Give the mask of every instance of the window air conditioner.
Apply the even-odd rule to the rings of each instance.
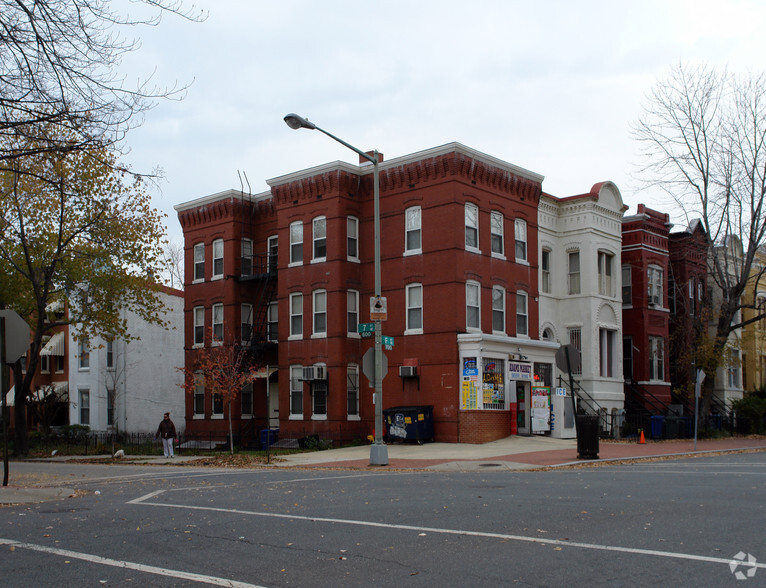
[[[302,381],[311,381],[315,379],[315,367],[313,366],[302,367]]]
[[[399,373],[400,377],[413,377],[417,376],[417,366],[399,366]]]

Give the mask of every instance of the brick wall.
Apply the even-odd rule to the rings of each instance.
[[[511,436],[512,430],[513,414],[509,411],[460,411],[459,418],[459,442],[480,444]]]

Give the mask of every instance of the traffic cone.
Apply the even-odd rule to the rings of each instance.
[[[644,444],[646,443],[644,433],[642,429],[640,433],[639,444]]]

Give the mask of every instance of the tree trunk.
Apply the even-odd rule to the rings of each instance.
[[[231,410],[231,400],[228,403],[228,414],[229,432],[230,450],[230,454],[232,455],[234,454],[233,443],[233,433],[232,429]]]

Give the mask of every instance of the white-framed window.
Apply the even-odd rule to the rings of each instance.
[[[521,219],[515,219],[514,224],[515,254],[516,261],[527,261],[527,224],[525,220]]]
[[[253,243],[251,239],[247,238],[241,238],[241,261],[240,272],[242,276],[250,276],[253,272]]]
[[[347,219],[347,260],[356,262],[359,261],[359,219],[350,215]]]
[[[312,296],[313,300],[312,304],[313,318],[313,337],[327,337],[327,294],[326,290],[315,290]]]
[[[193,331],[194,335],[193,344],[194,347],[199,347],[204,345],[204,315],[205,311],[204,307],[199,306],[193,308]]]
[[[406,286],[406,307],[407,311],[406,320],[406,329],[405,334],[423,334],[423,307],[422,284],[410,284]]]
[[[278,302],[274,301],[269,304],[267,311],[267,340],[270,342],[278,342]]]
[[[490,218],[491,248],[491,254],[494,256],[504,258],[504,217],[502,213],[498,211],[492,211]]]
[[[568,329],[569,343],[576,349],[582,353],[582,342],[581,327],[573,327]],[[578,366],[573,366],[572,371],[573,375],[582,375],[582,366],[581,364]]]
[[[267,269],[268,273],[272,273],[277,270],[278,256],[278,239],[277,235],[273,235],[268,238],[267,243]]]
[[[505,360],[486,356],[481,358],[482,376],[483,384],[481,390],[481,408],[485,410],[507,410],[508,392],[509,388],[506,384],[506,380]]]
[[[601,328],[599,331],[599,347],[600,375],[603,377],[614,377],[615,373],[616,343],[616,331],[611,329]]]
[[[621,269],[622,293],[622,306],[632,306],[632,269],[630,265],[623,265]]]
[[[541,336],[542,340],[547,341],[554,341],[554,334],[551,328],[544,328]]]
[[[473,281],[466,282],[466,330],[481,330],[480,296],[480,283]]]
[[[492,291],[492,329],[493,333],[501,334],[505,334],[506,330],[506,317],[505,313],[506,309],[506,301],[505,288],[498,286],[493,286]]]
[[[115,368],[114,357],[114,342],[111,340],[106,340],[106,365],[107,369],[113,370]]]
[[[39,355],[40,374],[46,374],[50,373],[50,355]]]
[[[359,405],[359,367],[355,364],[349,364],[347,367],[347,376],[346,380],[347,388],[347,416],[349,420],[358,420],[360,416]]]
[[[218,345],[222,344],[224,337],[224,308],[222,303],[212,305],[212,333],[213,339],[211,343],[213,345]]]
[[[241,392],[241,400],[240,404],[241,416],[246,417],[251,417],[253,414],[253,386],[252,382],[248,382],[243,385]]]
[[[212,280],[224,278],[224,243],[222,239],[215,239],[212,243],[213,270],[212,275]]]
[[[194,373],[194,387],[193,410],[193,418],[200,418],[204,417],[205,409],[205,393],[204,374],[200,371]]]
[[[740,349],[730,349],[727,354],[727,383],[729,388],[741,388],[740,370],[741,372]]]
[[[224,416],[224,405],[223,396],[219,393],[213,393],[212,396],[212,404],[211,419],[222,419]]]
[[[291,339],[300,339],[303,334],[303,295],[300,293],[291,293],[289,299],[290,325],[290,331],[289,335]]]
[[[193,283],[204,281],[205,275],[205,247],[204,243],[195,243],[193,250],[194,262]]]
[[[90,425],[90,393],[89,389],[78,389],[79,403],[79,418],[80,420],[79,424],[84,425]]]
[[[253,332],[253,305],[248,303],[243,303],[241,306],[241,342],[244,347],[251,343]]]
[[[303,224],[301,221],[297,221],[290,224],[290,265],[300,265],[303,261]]]
[[[359,336],[358,330],[359,318],[359,292],[355,290],[347,290],[347,336],[355,337]]]
[[[422,253],[422,234],[421,215],[422,211],[420,206],[414,206],[406,209],[405,214],[405,255],[418,254]]]
[[[580,257],[579,250],[578,250],[568,252],[568,291],[569,295],[573,295],[580,294],[581,291],[580,286]]]
[[[599,251],[597,255],[598,275],[599,294],[605,296],[614,296],[613,285],[613,275],[614,255],[608,252],[603,251]]]
[[[299,420],[303,419],[303,391],[302,370],[302,366],[299,365],[290,367],[290,413],[289,418]]]
[[[312,397],[312,420],[327,420],[327,407],[328,385],[327,380],[317,380],[312,382],[311,381]]]
[[[313,219],[313,227],[312,233],[313,243],[313,249],[312,262],[318,262],[325,261],[327,256],[326,221],[326,217],[323,216]]]
[[[65,358],[63,355],[58,355],[60,356],[55,356],[55,371],[58,375],[58,373],[63,373],[65,368],[66,363]]]
[[[664,381],[664,339],[661,337],[649,337],[649,345],[650,349],[649,360],[649,380]]]
[[[663,287],[662,283],[663,279],[663,269],[657,266],[648,266],[648,302],[650,306],[662,306],[663,300]]]
[[[529,321],[528,314],[528,293],[520,291],[516,293],[516,336],[529,336],[528,321]]]
[[[465,248],[470,251],[479,252],[479,210],[477,206],[471,203],[466,203],[464,215],[465,217]]]
[[[552,251],[544,247],[541,251],[541,291],[544,293],[551,293],[552,289],[551,278],[551,259]]]
[[[89,341],[87,337],[80,337],[78,341],[78,370],[89,370],[89,362],[90,356]]]

